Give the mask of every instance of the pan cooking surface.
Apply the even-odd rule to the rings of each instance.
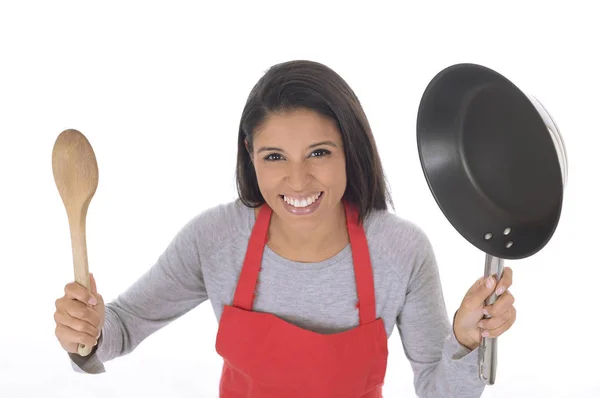
[[[546,126],[527,98],[505,85],[495,84],[481,89],[471,100],[463,120],[461,143],[466,170],[479,190],[499,207],[523,222],[532,222],[546,217],[559,203],[562,190],[562,181],[558,179],[561,170],[550,170],[556,163],[555,149]]]
[[[417,141],[421,165],[429,187],[442,212],[460,234],[479,249],[496,257],[514,259],[527,257],[542,249],[554,233],[561,211],[563,196],[562,174],[557,151],[550,132],[543,119],[526,95],[501,75],[488,68],[471,64],[460,64],[445,69],[432,80],[423,94],[417,119]]]

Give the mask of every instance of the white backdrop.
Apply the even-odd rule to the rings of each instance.
[[[453,230],[436,206],[422,175],[416,150],[415,125],[417,107],[425,85],[440,69],[458,62],[482,63],[505,75],[525,91],[538,97],[556,120],[565,139],[569,160],[569,177],[562,220],[551,242],[534,257],[512,262],[518,320],[512,329],[500,339],[497,384],[487,389],[483,397],[599,397],[596,291],[600,277],[597,249],[598,146],[598,41],[600,30],[590,6],[574,1],[556,6],[530,2],[407,2],[402,7],[389,2],[366,6],[367,2],[245,2],[204,5],[190,2],[104,2],[94,5],[83,2],[21,2],[3,2],[0,8],[0,254],[0,397],[216,397],[221,363],[214,349],[216,322],[210,304],[204,304],[147,339],[133,354],[108,362],[106,374],[94,376],[75,374],[54,336],[54,303],[73,276],[67,218],[51,174],[51,151],[57,135],[66,128],[80,129],[95,147],[101,178],[88,212],[88,245],[90,268],[106,301],[113,299],[150,267],[182,225],[199,212],[235,197],[234,170],[238,121],[248,92],[269,65],[300,58],[321,61],[339,72],[356,91],[369,117],[392,189],[397,213],[423,226],[435,246],[449,312],[455,311],[468,287],[483,273],[484,257]],[[385,390],[386,397],[413,397],[412,374],[396,331],[390,340],[390,358]]]

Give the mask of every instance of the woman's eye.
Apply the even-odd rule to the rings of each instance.
[[[269,154],[263,158],[264,160],[269,162],[278,161],[284,159],[282,155],[278,153],[272,153],[270,154]],[[318,149],[310,153],[312,154],[308,157],[322,157],[330,154],[332,153],[328,150],[324,149]]]
[[[279,160],[281,159],[281,155],[276,153],[271,153],[273,154],[268,154],[265,158],[264,156],[264,160],[269,161],[274,161]]]
[[[312,152],[311,156],[314,156],[319,157],[331,154],[331,152],[327,150],[323,149],[319,149]]]

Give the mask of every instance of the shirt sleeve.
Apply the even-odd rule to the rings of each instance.
[[[106,312],[105,321],[98,343],[90,355],[83,357],[77,354],[68,353],[73,369],[78,372],[96,374],[105,372],[104,364],[112,359],[129,354],[147,337],[193,309],[208,298],[207,292],[201,270],[200,258],[195,231],[195,224],[193,219],[179,231],[153,266],[125,291],[112,301],[105,304]]]
[[[486,384],[479,380],[478,369],[478,349],[471,351],[456,340],[448,315],[444,300],[439,272],[433,250],[427,237],[423,234],[415,260],[406,295],[405,302],[397,317],[397,325],[405,353],[414,373],[414,385],[417,396],[421,398],[448,397],[472,398],[481,397]]]

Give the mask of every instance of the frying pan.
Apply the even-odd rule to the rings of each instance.
[[[495,274],[498,280],[502,277],[505,259],[516,260],[532,256],[546,246],[557,227],[562,210],[563,194],[567,178],[567,158],[563,140],[554,121],[536,98],[524,93],[506,78],[492,69],[472,63],[463,63],[446,67],[432,79],[423,93],[417,115],[417,143],[421,166],[430,191],[442,212],[454,228],[469,242],[485,254],[484,277]],[[479,346],[479,377],[486,384],[495,384],[497,361],[497,338],[483,338]],[[486,300],[486,305],[494,303],[498,297],[494,294]]]

